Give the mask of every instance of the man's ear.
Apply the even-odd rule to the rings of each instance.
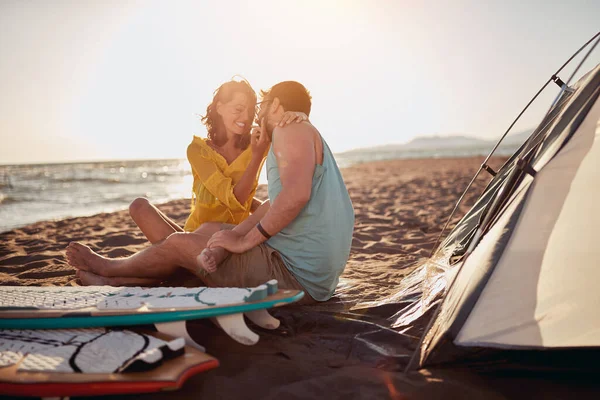
[[[272,113],[276,113],[280,105],[280,102],[278,98],[276,96],[273,100],[272,105],[272,110],[271,108]]]

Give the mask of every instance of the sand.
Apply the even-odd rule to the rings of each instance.
[[[392,294],[403,277],[430,253],[455,203],[469,183],[484,158],[394,160],[357,165],[342,171],[357,214],[351,255],[335,297],[328,302],[313,306],[284,307],[275,313],[282,321],[282,327],[274,332],[261,332],[261,340],[256,346],[246,347],[236,343],[205,321],[195,321],[192,326],[194,334],[222,364],[216,370],[193,377],[178,392],[137,396],[145,398],[200,398],[207,399],[250,398],[331,398],[389,398],[393,399],[416,398],[557,398],[598,396],[600,391],[593,383],[561,377],[557,382],[535,375],[491,376],[458,369],[425,370],[407,375],[401,372],[414,342],[398,340],[397,345],[380,354],[365,347],[363,339],[374,333],[373,322],[384,324],[390,306],[366,316],[367,311],[355,309],[357,304],[380,299]],[[74,270],[65,260],[64,250],[70,241],[82,241],[102,255],[113,257],[127,256],[147,246],[148,242],[129,217],[127,210],[91,216],[41,222],[0,234],[0,285],[79,285]],[[189,212],[190,200],[177,200],[158,207],[182,226]],[[450,224],[450,229],[475,200],[487,183],[490,176],[484,173],[476,182]],[[259,187],[258,196],[266,198],[266,187]],[[492,165],[499,166],[505,159],[494,159]]]

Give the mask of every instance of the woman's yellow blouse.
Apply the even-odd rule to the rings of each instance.
[[[187,156],[191,166],[194,179],[193,185],[192,210],[184,226],[185,231],[194,231],[204,222],[220,222],[238,224],[249,216],[252,202],[258,183],[258,171],[254,184],[253,189],[247,201],[243,205],[238,201],[233,192],[234,187],[240,180],[252,159],[252,151],[250,146],[244,151],[230,164],[217,152],[208,145],[205,139],[195,136],[192,142],[188,147]]]

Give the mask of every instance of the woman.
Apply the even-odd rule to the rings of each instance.
[[[270,143],[268,138],[260,136],[259,132],[251,136],[251,127],[256,111],[257,95],[246,80],[236,81],[232,80],[221,85],[214,93],[213,100],[208,106],[202,121],[208,132],[206,139],[195,136],[187,151],[187,156],[191,166],[194,179],[193,186],[192,209],[183,229],[144,198],[137,198],[131,203],[129,210],[131,217],[152,244],[164,239],[173,233],[185,231],[201,233],[209,236],[220,229],[223,223],[240,224],[260,203],[254,196],[258,182],[258,176]],[[307,116],[302,113],[286,113],[280,125],[307,120]]]

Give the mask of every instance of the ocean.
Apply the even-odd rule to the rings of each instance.
[[[147,197],[154,205],[176,199],[190,198],[193,179],[190,166],[186,159],[169,159],[167,160],[148,160],[26,165],[0,165],[0,233],[39,221],[81,216],[126,209],[132,200],[138,197]],[[443,149],[380,149],[376,151],[368,149],[337,154],[336,159],[341,168],[364,162],[381,160],[411,158],[461,157],[488,154],[491,146],[472,146],[463,148],[451,147]],[[512,154],[516,147],[501,148],[500,155]],[[266,183],[264,167],[259,182]]]
[[[0,232],[23,226],[38,221],[97,214],[103,212],[110,212],[127,208],[130,202],[137,197],[146,197],[155,203],[160,203],[191,196],[191,187],[193,180],[189,163],[185,160],[168,160],[120,161],[102,162],[0,166]]]

